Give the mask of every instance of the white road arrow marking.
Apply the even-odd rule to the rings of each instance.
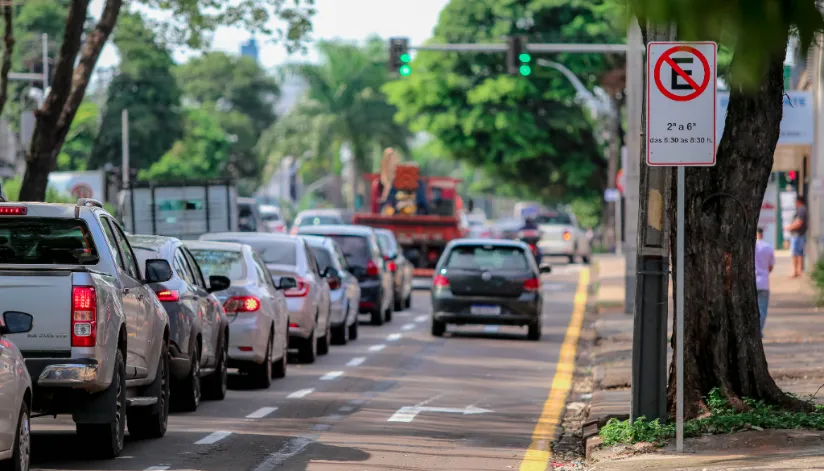
[[[344,374],[344,372],[342,371],[331,371],[333,372],[329,372],[324,375],[320,377],[320,380],[327,381],[336,379]]]
[[[364,362],[366,358],[364,357],[356,357],[352,359],[346,364],[346,366],[355,367],[359,366],[364,363]]]
[[[298,398],[302,398],[314,392],[314,388],[307,388],[309,389],[304,389],[296,391],[288,395],[287,398],[293,399]]]

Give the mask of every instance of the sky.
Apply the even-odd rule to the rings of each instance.
[[[313,39],[331,39],[362,40],[374,34],[387,38],[391,36],[409,37],[411,44],[418,44],[429,38],[437,21],[439,13],[449,0],[417,0],[410,2],[403,0],[315,0],[316,14],[313,19],[314,30],[312,35]],[[311,50],[305,57],[295,53],[290,57],[282,46],[265,41],[259,36],[260,62],[264,67],[271,68],[287,62],[304,61],[316,61],[318,56]],[[239,54],[240,45],[252,36],[249,32],[233,28],[221,28],[216,33],[212,45],[213,49]],[[118,63],[119,59],[116,49],[110,44],[104,48],[98,63],[98,67],[109,67]],[[105,0],[92,0],[90,10],[92,16],[99,17]],[[176,61],[183,62],[192,52],[180,50],[173,53]]]

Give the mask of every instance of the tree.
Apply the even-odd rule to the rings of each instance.
[[[89,161],[99,128],[99,108],[96,103],[86,100],[80,106],[71,126],[62,150],[57,159],[57,170],[66,171],[87,170]]]
[[[175,69],[175,74],[182,89],[185,97],[200,105],[216,106],[222,111],[218,115],[221,125],[230,135],[234,136],[230,152],[230,169],[233,177],[249,179],[258,184],[264,164],[255,150],[258,138],[275,120],[275,105],[280,93],[278,85],[255,60],[247,57],[232,56],[222,52],[212,52],[191,60]]]
[[[702,399],[714,388],[718,388],[734,407],[746,410],[745,397],[792,409],[810,409],[808,404],[782,392],[770,375],[760,336],[754,272],[754,242],[759,212],[772,166],[782,114],[783,63],[791,31],[796,31],[804,49],[810,45],[815,33],[824,29],[824,20],[814,0],[751,0],[740,2],[633,0],[632,4],[641,19],[654,24],[675,23],[681,40],[715,40],[733,50],[730,77],[730,99],[723,136],[717,147],[717,165],[709,168],[687,168],[686,175],[684,298],[684,381],[685,417],[696,417],[706,409]],[[671,373],[669,388],[670,411],[674,413],[675,375]],[[671,240],[675,240],[675,212],[670,208]],[[671,372],[677,360],[673,356]]]
[[[605,185],[607,166],[594,136],[592,123],[574,98],[575,91],[566,78],[554,70],[535,66],[530,78],[507,76],[504,56],[500,54],[421,52],[412,61],[412,74],[384,87],[391,103],[399,108],[397,119],[410,125],[413,131],[426,132],[437,138],[452,157],[483,169],[502,180],[527,189],[544,201],[554,201],[597,195]],[[503,35],[526,34],[530,42],[619,42],[606,7],[612,3],[604,0],[568,1],[508,1],[478,2],[470,0],[452,0],[442,11],[431,43],[501,43]],[[550,58],[566,65],[590,88],[597,85],[599,76],[611,68],[614,61],[604,55],[556,55]]]
[[[20,197],[25,200],[41,200],[45,197],[49,172],[55,167],[57,157],[84,96],[86,88],[103,47],[115,26],[124,0],[106,0],[99,21],[86,33],[85,26],[90,0],[72,0],[68,10],[64,31],[51,83],[51,91],[42,108],[37,111],[35,130],[27,157],[27,166]],[[196,0],[140,0],[142,4],[155,9],[162,9],[173,13],[165,24],[157,26],[171,38],[170,43],[199,48],[207,45],[209,34],[220,25],[240,26],[269,35],[274,35],[285,43],[289,50],[300,48],[306,35],[311,29],[310,19],[314,12],[312,0],[240,0],[233,2],[203,2]],[[287,23],[283,29],[273,29],[269,20],[281,20]]]
[[[139,15],[132,13],[121,14],[113,39],[121,58],[118,72],[109,84],[106,104],[101,127],[88,164],[90,168],[100,168],[107,163],[119,165],[121,161],[122,147],[122,110],[128,110],[129,132],[130,166],[140,169],[147,169],[162,156],[182,134],[183,120],[180,111],[181,91],[172,73],[173,61],[169,52]]]
[[[221,176],[226,169],[229,162],[230,141],[225,131],[221,127],[215,111],[202,108],[194,108],[187,111],[184,139],[174,143],[171,149],[147,170],[140,172],[138,177],[142,180],[159,181],[178,181],[192,179],[215,179]]]

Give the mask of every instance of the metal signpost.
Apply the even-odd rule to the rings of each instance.
[[[714,166],[716,162],[716,86],[717,44],[713,42],[650,42],[647,47],[647,139],[647,166],[677,166],[676,277],[676,394],[676,444],[678,452],[683,452],[683,432],[684,406],[683,402],[684,326],[684,247],[685,166]]]

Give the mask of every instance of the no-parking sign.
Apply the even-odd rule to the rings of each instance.
[[[647,48],[647,164],[651,166],[714,166],[716,161],[716,85],[717,45],[713,42],[650,42]]]

